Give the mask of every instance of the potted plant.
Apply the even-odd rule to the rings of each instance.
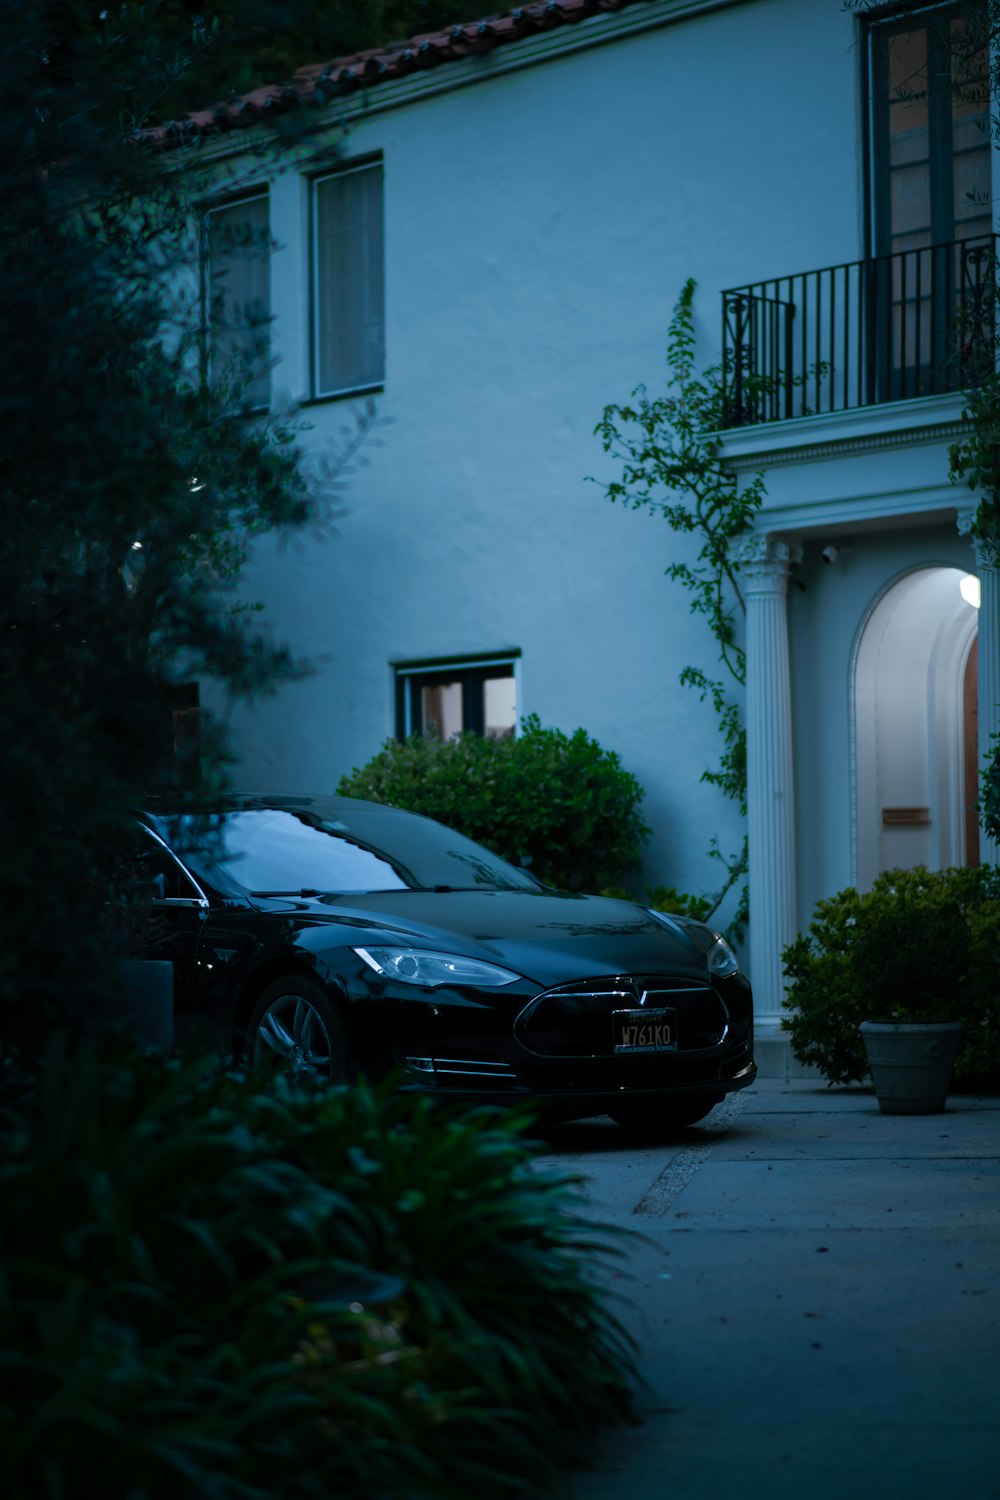
[[[926,882],[927,871],[910,871],[881,876],[862,911],[851,956],[856,982],[863,988],[873,1009],[873,1015],[858,1026],[881,1111],[894,1114],[933,1113],[942,1111],[963,1030],[960,1019],[969,966],[970,946],[964,911],[952,894]]]
[[[791,982],[785,1004],[791,1013],[782,1023],[792,1034],[793,1049],[800,1060],[819,1064],[832,1082],[853,1082],[870,1070],[881,1110],[886,1113],[934,1113],[943,1109],[970,999],[974,948],[967,915],[978,891],[979,872],[958,870],[935,873],[919,868],[884,872],[866,894],[849,889],[819,906],[809,932],[784,950],[785,971]]]

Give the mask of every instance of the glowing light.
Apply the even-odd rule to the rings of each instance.
[[[979,578],[973,574],[965,573],[961,579],[959,586],[962,597],[966,602],[976,609],[980,608],[981,600],[981,588]]]

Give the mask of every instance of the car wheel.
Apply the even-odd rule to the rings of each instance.
[[[291,1075],[331,1083],[345,1082],[348,1076],[348,1056],[342,1026],[335,1010],[317,983],[306,976],[292,975],[270,984],[262,993],[252,1014],[247,1031],[247,1051],[255,1065],[270,1064]]]
[[[615,1122],[631,1132],[649,1137],[664,1136],[704,1119],[721,1100],[720,1096],[695,1095],[685,1099],[627,1102],[608,1112]]]

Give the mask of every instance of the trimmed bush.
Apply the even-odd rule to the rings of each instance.
[[[523,719],[520,737],[496,739],[464,734],[447,742],[415,735],[402,742],[389,740],[370,763],[340,778],[338,793],[384,803],[428,816],[458,830],[516,865],[525,865],[544,882],[567,891],[598,891],[616,884],[622,876],[639,865],[642,845],[649,833],[638,812],[643,793],[637,779],[622,767],[617,753],[604,750],[580,728],[569,737],[557,729],[545,729],[535,714]]]
[[[987,867],[932,872],[923,867],[883,872],[865,895],[850,887],[818,904],[808,931],[783,950],[785,973],[790,982],[782,1025],[790,1034],[793,1053],[801,1062],[817,1066],[832,1084],[846,1084],[864,1079],[868,1070],[858,1026],[865,1020],[961,1020],[966,1028],[954,1078],[971,1083],[1000,1084],[1000,999],[995,974],[997,946],[1000,936],[1000,869]]]
[[[533,1170],[522,1118],[484,1109],[454,1116],[369,1088],[293,1091],[283,1081],[243,1075],[210,1058],[101,1060],[93,1050],[55,1044],[37,1081],[8,1067],[0,1119],[0,1492],[13,1497],[74,1500],[89,1493],[97,1473],[105,1493],[152,1500],[186,1494],[217,1500],[373,1500],[496,1500],[563,1473],[584,1434],[630,1413],[631,1346],[593,1277],[613,1249],[611,1238],[579,1217],[572,1177],[547,1177]]]

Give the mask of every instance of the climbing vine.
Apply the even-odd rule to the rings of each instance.
[[[1000,561],[1000,371],[996,363],[1000,350],[1000,340],[993,336],[989,369],[967,390],[963,412],[964,432],[961,438],[949,447],[952,482],[965,484],[979,498],[970,531],[981,560]],[[983,828],[991,839],[1000,840],[1000,737],[995,735],[980,771],[979,812]],[[996,308],[995,286],[996,264],[994,260],[992,311]]]
[[[965,426],[962,438],[949,447],[952,482],[965,484],[980,497],[971,529],[972,538],[988,547],[1000,548],[1000,372],[993,369],[968,391],[962,415]]]
[[[742,489],[721,462],[719,433],[725,423],[725,371],[718,365],[697,373],[693,303],[696,283],[690,278],[682,289],[669,323],[666,352],[667,378],[665,395],[650,398],[644,385],[636,387],[628,404],[608,404],[595,430],[605,451],[621,463],[621,476],[605,486],[608,499],[632,509],[647,508],[661,515],[676,534],[696,536],[700,544],[694,561],[672,561],[664,571],[689,593],[692,611],[704,616],[717,645],[722,675],[713,675],[699,666],[684,666],[679,680],[713,704],[724,746],[718,766],[704,770],[700,779],[717,786],[746,814],[746,742],[742,713],[732,690],[745,684],[745,654],[739,638],[745,603],[731,548],[735,538],[748,531],[765,495],[763,474],[756,474]],[[722,885],[709,899],[662,889],[649,893],[667,908],[703,918],[712,914],[731,890],[739,889],[739,905],[733,927],[741,931],[748,917],[746,836],[734,854],[724,854],[713,836],[709,852],[723,867]],[[756,378],[744,372],[744,385]]]

